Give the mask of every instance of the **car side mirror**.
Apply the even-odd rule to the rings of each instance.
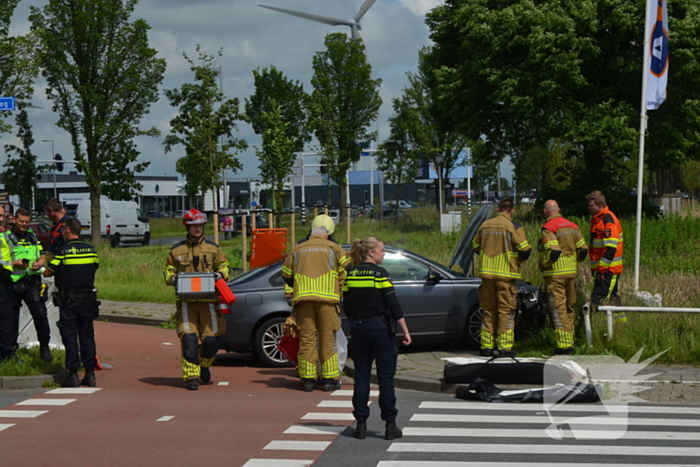
[[[431,283],[436,284],[441,280],[441,276],[440,274],[436,272],[431,270],[428,274],[427,280]]]

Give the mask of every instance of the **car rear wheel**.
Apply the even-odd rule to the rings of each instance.
[[[146,232],[143,238],[142,243],[143,246],[148,246],[150,242],[150,232]]]
[[[283,355],[277,347],[283,336],[282,327],[287,318],[283,317],[275,317],[268,320],[261,325],[256,334],[254,344],[256,357],[267,367],[286,367],[293,366],[291,362]]]
[[[471,349],[480,349],[480,335],[483,319],[483,310],[477,306],[471,309],[467,317],[467,322],[465,334],[465,344]]]

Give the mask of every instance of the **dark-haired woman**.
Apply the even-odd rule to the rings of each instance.
[[[397,349],[393,322],[399,326],[403,334],[403,345],[410,345],[411,337],[393,286],[386,270],[380,267],[385,255],[383,243],[378,238],[371,236],[361,240],[354,240],[349,255],[353,266],[347,273],[344,289],[344,310],[351,323],[351,347],[355,370],[353,401],[353,414],[357,422],[353,436],[358,439],[365,439],[369,414],[368,404],[370,389],[370,378],[372,362],[376,360],[381,418],[386,422],[384,439],[391,440],[402,437],[402,432],[396,425],[397,410],[394,384],[397,362]]]

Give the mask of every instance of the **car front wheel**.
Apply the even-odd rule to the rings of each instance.
[[[282,327],[287,318],[278,316],[265,321],[256,332],[254,345],[256,357],[267,367],[286,367],[293,366],[291,362],[285,357],[277,347],[283,336]]]
[[[465,344],[471,349],[480,349],[480,336],[483,319],[483,310],[477,306],[470,310],[467,316],[467,322],[465,336]]]

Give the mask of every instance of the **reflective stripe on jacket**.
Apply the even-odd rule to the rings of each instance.
[[[540,257],[540,268],[545,276],[555,276],[567,278],[576,276],[577,268],[577,263],[579,259],[579,252],[587,248],[586,244],[577,225],[558,215],[555,215],[547,220],[542,229],[542,251]],[[556,260],[552,261],[552,252],[561,252]],[[582,256],[579,260],[583,260]]]
[[[30,267],[32,263],[36,262],[44,253],[43,247],[37,238],[32,229],[28,229],[25,233],[24,237],[20,237],[14,232],[7,232],[7,237],[11,255],[11,262],[24,259],[28,260],[28,267],[24,268],[16,267],[12,267],[12,281],[16,282],[26,276],[37,275],[42,272],[38,270],[32,271]]]
[[[624,241],[622,227],[620,221],[606,206],[599,213],[592,217],[590,231],[590,247],[589,251],[591,263],[590,267],[592,271],[604,272],[608,270],[614,274],[620,274],[624,271],[623,259]]]
[[[485,221],[480,227],[473,241],[474,251],[480,253],[480,277],[494,279],[521,279],[519,251],[529,251],[531,247],[526,237],[523,227],[509,218],[505,213],[499,213],[495,218]]]

